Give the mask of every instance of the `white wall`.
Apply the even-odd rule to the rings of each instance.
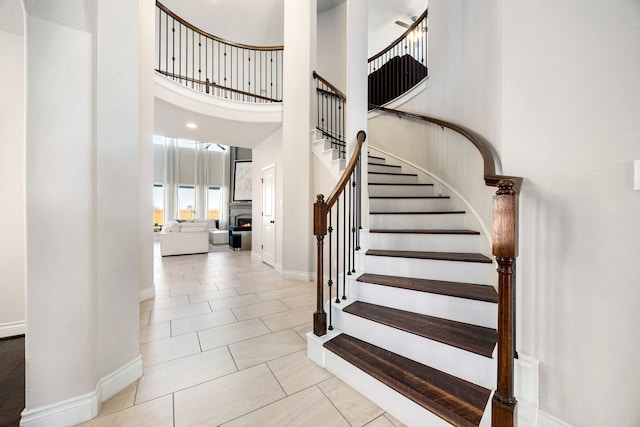
[[[519,331],[518,344],[521,350],[540,359],[540,405],[542,410],[574,426],[640,426],[640,408],[636,402],[640,393],[640,342],[636,339],[640,316],[640,262],[640,191],[633,191],[633,160],[640,159],[640,7],[635,0],[565,2],[516,0],[504,2],[504,74],[502,159],[506,173],[521,175],[525,180],[521,198],[520,224],[520,256],[518,262]]]
[[[0,223],[5,225],[4,237],[0,241],[0,338],[25,333],[25,204],[24,187],[25,183],[24,144],[24,37],[16,34],[0,31],[0,51],[6,59],[0,69],[0,91],[4,100],[0,104],[0,194]]]
[[[323,77],[344,93],[346,90],[346,12],[347,14],[346,2],[342,2],[337,5],[318,14],[317,19],[317,62],[316,71]]]
[[[253,0],[231,1],[196,1],[166,0],[162,3],[179,16],[203,30],[221,38],[234,42],[260,46],[283,46],[284,11],[284,0]]]
[[[262,184],[260,180],[262,176],[262,170],[271,165],[275,165],[276,178],[275,185],[275,199],[276,203],[275,210],[276,214],[275,221],[275,235],[276,239],[275,258],[275,269],[282,270],[283,249],[282,228],[283,185],[282,158],[282,129],[279,129],[254,148],[252,154],[252,169],[253,173],[252,194],[252,216],[254,224],[252,228],[252,255],[258,258],[262,259],[262,252],[260,246],[263,242],[262,237],[262,226],[261,222],[262,214]]]

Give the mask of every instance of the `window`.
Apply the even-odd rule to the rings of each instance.
[[[195,219],[196,215],[195,206],[195,186],[190,186],[180,185],[178,189],[179,219]]]
[[[154,231],[159,231],[164,223],[164,186],[161,184],[154,184],[153,189],[153,217]]]
[[[208,187],[207,196],[207,218],[212,219],[220,219],[221,199],[221,193],[219,187]]]

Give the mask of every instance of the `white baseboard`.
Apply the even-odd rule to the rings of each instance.
[[[564,422],[543,411],[539,410],[538,413],[538,422],[537,427],[571,427],[570,424]]]
[[[283,278],[288,279],[300,280],[305,281],[311,281],[315,278],[315,273],[311,272],[307,272],[287,270],[283,270],[281,274]]]
[[[102,403],[141,377],[143,372],[142,365],[142,357],[140,356],[115,371],[102,378],[98,383],[95,391],[46,406],[23,411],[20,426],[25,427],[41,427],[75,425],[89,420],[97,416]]]
[[[20,321],[18,322],[11,322],[0,324],[0,338],[4,338],[9,337],[20,335],[24,335],[26,331],[26,325],[25,321]]]
[[[146,300],[151,299],[155,297],[155,288],[156,287],[153,286],[140,290],[139,301],[142,302]]]

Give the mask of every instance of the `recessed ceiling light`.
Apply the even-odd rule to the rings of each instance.
[[[187,127],[191,129],[196,129],[198,127],[197,124],[190,122],[186,124]]]

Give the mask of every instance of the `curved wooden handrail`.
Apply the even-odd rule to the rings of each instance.
[[[428,116],[389,108],[371,104],[369,104],[369,108],[400,116],[428,122],[447,128],[456,132],[468,139],[478,150],[482,156],[484,168],[484,181],[487,186],[498,187],[501,180],[508,180],[514,182],[514,191],[519,192],[522,182],[522,178],[518,177],[501,175],[496,174],[497,157],[487,140],[476,132],[459,125],[440,119]]]
[[[357,134],[356,145],[352,156],[340,179],[329,196],[326,201],[327,209],[331,209],[348,183],[354,171],[359,160],[362,146],[366,138],[366,133],[361,129]]]
[[[170,10],[160,2],[156,0],[156,6],[174,19],[192,30],[205,36],[220,42],[223,43],[240,48],[248,49],[265,51],[278,50],[283,50],[283,46],[256,46],[233,42],[211,34],[197,27],[186,21],[180,17]]]
[[[320,75],[314,70],[313,73],[313,77],[319,80],[325,85],[333,91],[336,96],[344,101],[346,101],[346,97],[342,92]]]
[[[411,32],[415,30],[418,25],[427,17],[428,13],[428,9],[426,9],[407,30],[400,36],[381,51],[368,59],[368,62],[371,62],[380,57],[393,48],[397,44],[407,37]]]

